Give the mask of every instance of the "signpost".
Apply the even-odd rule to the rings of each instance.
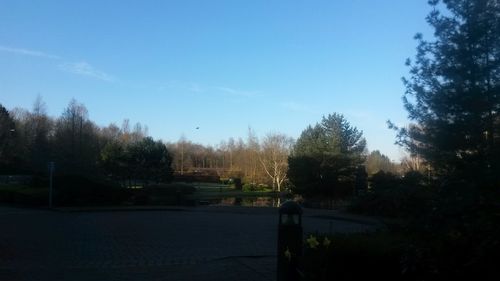
[[[53,203],[52,198],[53,200],[53,172],[55,167],[55,163],[51,161],[51,162],[48,163],[49,173],[49,208],[52,208]]]

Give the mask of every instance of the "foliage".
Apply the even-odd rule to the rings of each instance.
[[[402,280],[402,276],[400,267],[401,245],[400,237],[383,233],[362,233],[346,235],[342,234],[328,235],[309,235],[304,244],[304,254],[300,261],[300,271],[303,276],[302,280],[357,280],[370,279],[374,276],[387,280]]]
[[[439,1],[430,1],[434,8],[427,18],[428,23],[433,27],[435,40],[427,42],[420,33],[415,37],[419,42],[415,62],[408,61],[411,75],[409,79],[404,79],[406,90],[404,104],[414,124],[399,130],[399,143],[408,148],[412,154],[422,156],[431,166],[436,176],[446,178],[455,177],[479,184],[499,184],[500,154],[500,35],[500,3],[495,0],[444,0],[443,2],[448,9],[447,13],[440,12],[438,8]]]
[[[364,161],[364,153],[366,145],[366,140],[362,137],[362,133],[348,123],[342,115],[334,113],[323,118],[321,122],[315,125],[314,127],[310,126],[304,130],[294,146],[292,154],[289,158],[289,178],[294,187],[294,191],[300,194],[309,195],[315,195],[319,194],[331,197],[344,197],[351,194],[354,188],[356,172],[358,168]]]
[[[0,104],[0,172],[3,171],[7,172],[9,168],[9,162],[14,161],[14,154],[15,138],[16,134],[14,121],[7,110]]]
[[[395,173],[397,172],[397,167],[388,157],[377,150],[373,151],[367,156],[365,164],[368,175],[372,175],[380,171]]]
[[[66,174],[79,174],[84,173],[89,174],[95,174],[96,168],[95,162],[97,163],[100,150],[96,125],[88,119],[88,112],[85,106],[73,99],[60,117],[55,123],[53,144],[55,153],[51,159],[58,163],[57,169]]]
[[[155,141],[151,138],[147,137],[140,141],[141,142],[133,143],[127,150],[129,155],[128,156],[129,164],[132,168],[136,177],[144,180],[146,184],[150,181],[158,183],[161,182],[169,182],[172,178],[173,172],[171,168],[172,157],[164,144],[160,141]]]
[[[108,175],[117,180],[126,184],[128,179],[128,186],[132,185],[132,179],[141,181],[143,185],[147,185],[151,182],[155,183],[172,181],[173,172],[171,166],[172,158],[165,145],[160,141],[155,141],[151,138],[147,137],[137,142],[128,144],[124,144],[120,142],[110,142],[105,146],[101,152],[101,165]]]
[[[128,166],[128,159],[126,155],[126,151],[124,146],[121,142],[113,141],[105,145],[101,151],[100,160],[99,164],[107,174],[111,178],[118,181],[122,181],[127,178],[132,174]]]
[[[431,199],[413,208],[413,215],[407,229],[415,233],[434,233],[426,240],[440,242],[441,248],[459,251],[466,254],[458,254],[446,261],[448,270],[457,270],[462,266],[471,271],[484,267],[480,263],[487,263],[491,253],[499,249],[498,235],[500,226],[498,226],[500,173],[500,40],[500,3],[495,0],[443,0],[446,12],[439,11],[439,1],[429,1],[434,9],[426,19],[434,29],[434,41],[426,41],[420,33],[415,37],[419,42],[415,62],[408,61],[411,76],[404,80],[406,90],[404,104],[413,123],[407,128],[399,128],[398,142],[405,147],[418,159],[423,159],[430,169],[428,175],[429,189],[432,193]],[[415,252],[429,252],[425,245],[418,245]],[[449,244],[443,237],[453,241]]]
[[[169,184],[158,184],[148,185],[147,187],[135,189],[131,189],[130,192],[132,195],[131,200],[133,204],[138,205],[181,205],[186,204],[191,205],[195,204],[187,201],[186,196],[191,195],[197,190],[194,186],[178,183],[171,183]]]
[[[480,278],[484,280],[497,280],[499,272],[496,262],[500,256],[498,246],[494,248],[482,248],[478,251],[471,243],[482,244],[482,242],[467,239],[458,233],[450,233],[443,235],[430,232],[425,234],[415,234],[403,231],[385,230],[369,233],[340,234],[326,235],[310,235],[304,244],[304,255],[301,259],[300,268],[304,280],[359,280],[370,279],[376,276],[381,279],[388,280],[472,280]],[[312,236],[319,244],[307,243]],[[495,234],[500,234],[497,229]]]
[[[260,141],[254,131],[249,127],[247,140],[230,138],[215,146],[207,146],[191,142],[182,137],[176,142],[167,145],[173,156],[173,165],[176,179],[183,180],[184,177],[198,177],[204,174],[215,173],[217,177],[222,179],[229,178],[241,178],[243,183],[250,183],[265,184],[277,188],[281,189],[286,180],[287,159],[292,139],[280,133],[269,133]]]
[[[100,205],[117,205],[127,200],[130,196],[130,191],[111,182],[100,179],[91,178],[80,175],[62,175],[54,177],[54,204],[57,206],[77,206]]]
[[[391,173],[387,173],[380,171],[370,178],[370,187],[369,192],[358,197],[350,207],[351,211],[378,216],[407,218],[422,217],[430,212],[432,208],[433,201],[436,196],[432,188],[427,185],[422,175],[417,172],[409,172],[402,177],[397,176]]]
[[[355,188],[355,195],[359,195],[364,193],[367,192],[368,188],[368,184],[367,180],[368,176],[366,169],[364,165],[360,165],[357,169],[355,175],[355,180],[354,184]]]
[[[48,204],[48,188],[36,188],[29,186],[22,186],[16,185],[14,186],[0,186],[0,202],[5,203],[25,205],[43,206]]]

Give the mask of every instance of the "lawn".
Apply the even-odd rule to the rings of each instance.
[[[198,182],[194,183],[190,183],[190,185],[195,187],[196,191],[192,194],[191,198],[200,200],[207,199],[223,198],[232,197],[244,198],[247,197],[274,197],[279,194],[270,190],[256,191],[248,191],[238,190],[233,187],[229,185]]]

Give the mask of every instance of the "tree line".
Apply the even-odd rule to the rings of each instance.
[[[168,147],[173,154],[173,167],[177,175],[192,174],[215,173],[216,176],[223,179],[234,178],[240,178],[247,184],[252,187],[256,187],[259,185],[267,185],[278,191],[282,190],[287,178],[288,162],[287,158],[294,142],[294,140],[284,134],[275,132],[269,133],[260,141],[253,130],[249,128],[246,140],[230,138],[214,147],[193,143],[182,137],[176,142],[169,143]]]
[[[315,134],[314,130],[325,130],[328,134],[321,137],[324,142],[329,138],[350,138],[345,126],[349,126],[343,116],[336,114],[324,119],[323,127],[307,128],[296,143],[293,138],[277,132],[270,132],[260,139],[250,127],[246,139],[238,139],[230,138],[215,146],[210,146],[194,143],[182,136],[178,141],[165,143],[148,137],[148,128],[138,123],[132,126],[126,118],[120,127],[113,123],[107,126],[100,127],[89,119],[87,107],[75,100],[71,100],[60,116],[56,118],[48,116],[47,107],[41,97],[37,97],[31,110],[16,108],[9,111],[0,105],[0,135],[2,142],[0,149],[0,174],[25,174],[46,175],[48,162],[55,162],[58,174],[97,175],[111,179],[124,186],[169,181],[175,176],[211,175],[217,180],[240,179],[251,188],[262,186],[268,186],[277,191],[297,185],[303,189],[301,180],[290,181],[289,173],[297,170],[295,166],[289,167],[289,162],[304,154],[306,149],[321,149],[317,143],[305,140],[308,134]],[[370,175],[380,170],[398,173],[399,166],[391,162],[388,157],[375,150],[368,156],[363,142],[357,151],[357,160],[349,165],[357,166],[365,164]],[[344,144],[331,142],[328,146],[338,156],[329,160],[331,164],[335,162],[338,170],[352,155],[352,151],[336,146]],[[335,168],[323,163],[324,169]],[[352,170],[344,168],[344,175]],[[340,118],[342,124],[333,124]],[[328,125],[326,119],[333,123]]]
[[[101,128],[89,119],[87,107],[73,99],[58,118],[47,116],[46,105],[40,96],[35,100],[32,111],[20,108],[14,108],[10,112],[0,105],[0,135],[2,142],[0,149],[0,174],[30,174],[44,177],[47,173],[47,166],[50,161],[56,163],[56,174],[61,175],[77,175],[89,177],[107,177],[115,180],[125,186],[132,186],[132,180],[146,182],[152,182],[169,181],[172,176],[171,164],[172,156],[163,142],[147,136],[147,128],[137,122],[131,130],[129,120],[125,120],[120,128],[115,123]]]

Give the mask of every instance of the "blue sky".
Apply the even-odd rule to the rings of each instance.
[[[343,113],[350,123],[364,132],[370,150],[378,149],[395,161],[400,159],[401,151],[394,143],[395,134],[384,123],[389,119],[400,125],[408,123],[401,99],[404,89],[400,78],[409,72],[404,63],[406,58],[414,56],[416,44],[413,35],[418,31],[428,36],[432,34],[424,19],[430,9],[424,0],[333,0],[323,1],[223,0],[135,1],[45,1],[1,0],[0,5],[0,102],[9,109],[16,107],[30,108],[39,93],[47,104],[50,116],[59,116],[73,97],[87,106],[90,118],[98,124],[121,123],[124,118],[147,125],[151,136],[168,141],[176,141],[183,135],[195,142],[214,145],[231,137],[246,137],[249,125],[262,137],[270,131],[285,133],[295,138],[309,125],[320,121],[322,116],[334,112]]]

